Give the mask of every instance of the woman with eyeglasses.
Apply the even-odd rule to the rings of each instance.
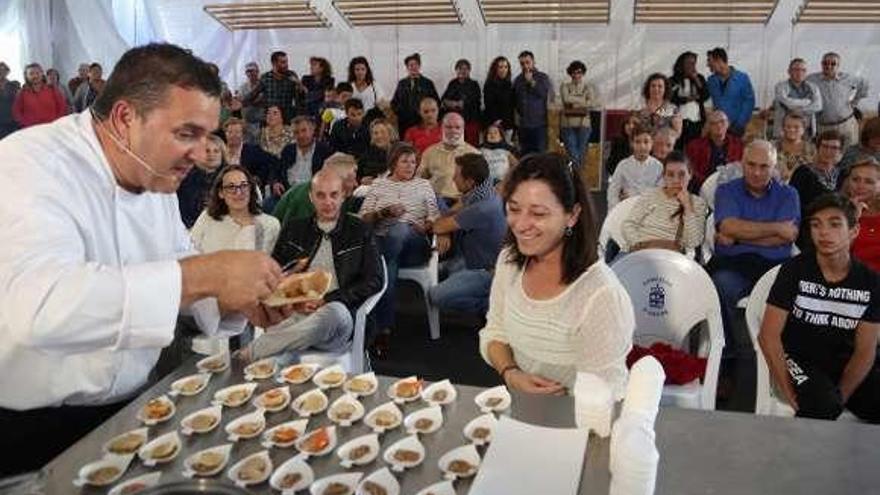
[[[698,196],[689,193],[687,187],[691,177],[687,159],[684,154],[678,151],[671,151],[663,164],[662,186],[642,193],[621,227],[625,246],[620,246],[626,251],[654,248],[669,249],[681,252],[699,247],[703,242],[708,209],[705,201]]]
[[[585,187],[577,168],[560,154],[544,153],[527,157],[511,170],[503,183],[503,195],[506,205],[508,233],[495,267],[486,325],[480,332],[480,350],[483,357],[499,374],[508,387],[523,392],[539,394],[562,394],[572,389],[577,372],[591,372],[606,381],[616,399],[623,397],[627,374],[625,359],[632,346],[634,315],[630,298],[612,270],[597,257],[597,219],[593,213]]]
[[[569,155],[577,166],[581,166],[590,134],[591,127],[590,116],[590,108],[594,103],[591,88],[584,78],[587,69],[583,62],[576,60],[569,64],[567,72],[572,80],[561,83],[560,92],[563,105],[560,129],[561,138]]]
[[[262,212],[253,176],[244,168],[239,166],[228,166],[219,173],[212,186],[206,208],[196,221],[191,231],[191,235],[195,248],[203,253],[225,250],[258,250],[271,253],[279,234],[280,224],[276,218]]]

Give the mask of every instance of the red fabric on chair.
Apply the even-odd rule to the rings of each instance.
[[[648,348],[634,345],[627,357],[626,363],[628,368],[644,356],[651,355],[659,361],[663,368],[666,375],[665,384],[682,385],[690,383],[697,379],[702,380],[706,373],[707,359],[694,356],[664,343],[656,342]]]

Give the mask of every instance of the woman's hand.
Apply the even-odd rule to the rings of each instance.
[[[675,196],[684,209],[685,213],[693,213],[693,208],[691,196],[686,188],[678,192]]]
[[[285,190],[284,186],[281,182],[277,182],[273,184],[272,185],[272,192],[274,196],[279,196],[279,197],[283,195]]]
[[[401,204],[397,203],[397,204],[390,205],[380,210],[383,218],[397,218],[401,216],[405,213],[405,207]]]
[[[505,373],[504,379],[507,386],[511,389],[533,394],[562,395],[565,393],[565,388],[557,382],[542,377],[538,375],[530,374],[518,369],[511,369]]]

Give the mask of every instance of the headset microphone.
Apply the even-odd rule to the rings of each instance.
[[[104,125],[103,121],[99,119],[92,109],[91,111],[93,120],[97,122],[98,126],[102,129],[121,150],[127,154],[143,167],[147,172],[156,177],[168,179],[181,180],[177,174],[161,173],[157,171],[141,157],[135,153],[127,146],[112,132]]]

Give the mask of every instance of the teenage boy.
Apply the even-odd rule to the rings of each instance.
[[[638,126],[632,131],[630,143],[633,154],[619,163],[609,181],[607,193],[608,207],[609,211],[622,200],[637,195],[646,190],[657,186],[662,176],[663,167],[660,161],[650,155],[653,145],[653,136],[650,128]]]
[[[878,275],[850,256],[850,248],[859,231],[854,204],[834,192],[816,198],[808,210],[809,225],[815,249],[813,253],[804,253],[783,264],[769,295],[759,337],[759,342],[773,379],[784,400],[793,408],[797,416],[833,420],[846,408],[863,420],[875,423],[880,422],[880,371],[875,363],[880,317]]]

